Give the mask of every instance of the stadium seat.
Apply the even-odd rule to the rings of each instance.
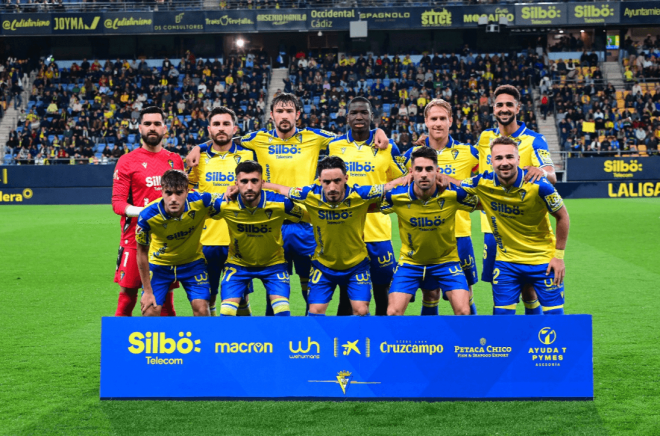
[[[135,143],[136,141],[136,135],[134,134],[129,134],[127,137],[128,143],[131,144]]]

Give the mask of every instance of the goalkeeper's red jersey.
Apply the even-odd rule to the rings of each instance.
[[[170,152],[164,149],[156,153],[151,152],[143,148],[139,148],[121,156],[117,163],[113,177],[113,187],[112,204],[114,212],[121,216],[121,237],[120,246],[136,249],[135,234],[135,227],[138,217],[125,217],[125,210],[128,205],[143,207],[162,196],[161,189],[161,176],[169,169],[184,169],[182,159],[178,154]]]

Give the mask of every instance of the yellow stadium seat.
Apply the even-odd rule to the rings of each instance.
[[[638,146],[638,150],[640,154],[640,156],[648,156],[647,151],[647,146],[643,144],[641,144]]]
[[[619,99],[623,99],[624,97],[623,91],[616,91],[616,98]]]
[[[617,100],[617,108],[620,109],[624,109],[625,107],[625,102],[622,100]]]

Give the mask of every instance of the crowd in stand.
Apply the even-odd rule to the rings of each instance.
[[[266,54],[262,52],[225,58],[222,62],[218,59],[198,59],[190,52],[177,61],[165,58],[159,66],[150,66],[146,60],[130,61],[118,59],[114,61],[84,60],[67,68],[59,68],[56,62],[42,63],[33,86],[27,109],[21,111],[18,126],[8,139],[6,150],[19,164],[107,162],[139,146],[138,117],[142,107],[154,105],[162,108],[167,115],[168,133],[165,147],[184,156],[191,147],[208,139],[206,114],[216,106],[226,106],[235,110],[239,119],[239,134],[260,128],[264,112],[264,101],[270,75]]]
[[[321,57],[307,57],[300,52],[289,68],[289,77],[286,81],[284,91],[295,93],[303,102],[304,108],[299,127],[320,128],[338,133],[346,132],[346,105],[354,96],[364,96],[370,100],[374,109],[374,123],[396,141],[402,151],[407,149],[427,130],[424,121],[424,108],[432,98],[443,98],[454,106],[451,134],[458,141],[475,144],[482,130],[495,126],[495,121],[492,112],[492,95],[495,88],[503,84],[516,85],[522,92],[522,107],[518,118],[531,129],[538,130],[533,108],[529,78],[536,81],[547,72],[542,59],[532,50],[523,52],[522,56],[475,54],[466,46],[461,52],[444,54],[425,54],[415,63],[409,55],[362,55],[337,58],[332,54]]]
[[[624,70],[624,78],[629,88],[636,82],[642,80],[644,81],[648,79],[655,80],[660,79],[660,36],[653,37],[649,35],[642,41],[635,43],[629,37],[625,40],[623,46],[630,56],[623,60]]]

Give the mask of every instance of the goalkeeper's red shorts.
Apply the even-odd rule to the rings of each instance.
[[[142,285],[137,264],[137,250],[132,248],[124,247],[120,246],[119,249],[114,282],[125,288],[134,288],[132,289],[142,288]],[[170,286],[170,290],[175,289],[179,287],[179,282],[177,281]]]

